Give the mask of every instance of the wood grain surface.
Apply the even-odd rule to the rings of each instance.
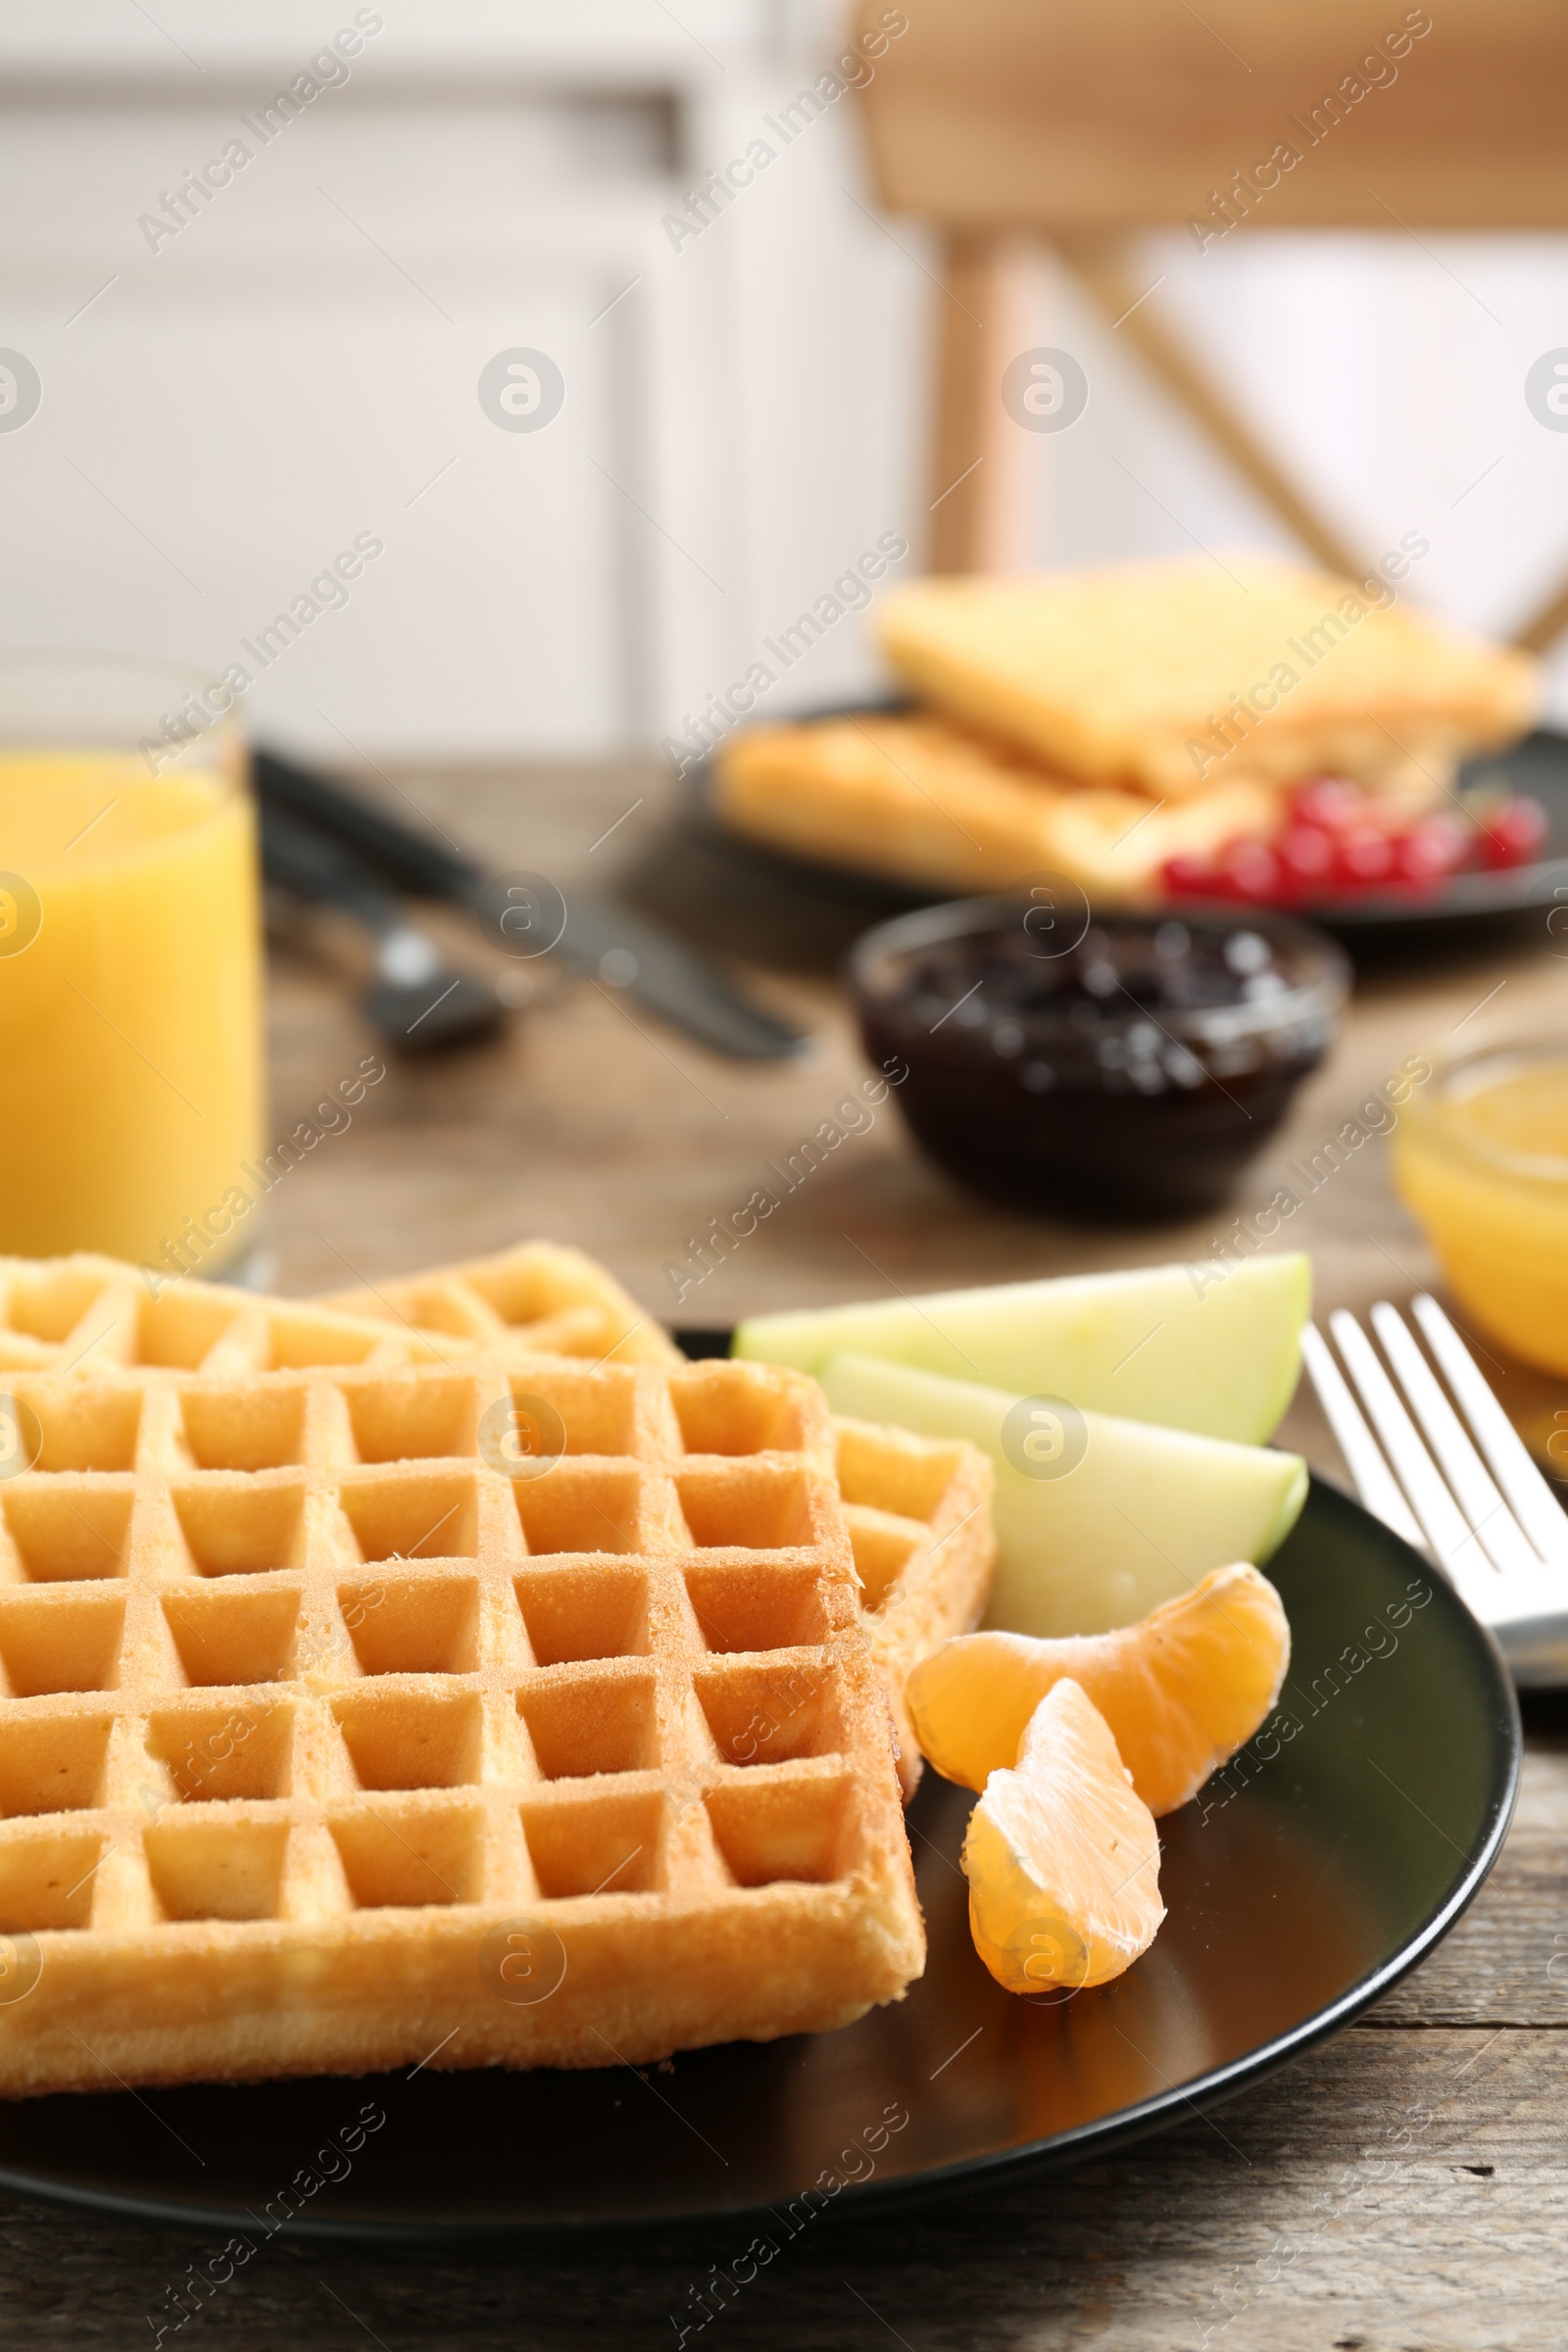
[[[1361,2023],[1222,2110],[1075,2172],[802,2239],[689,2344],[848,2352],[1054,2346],[1242,2352],[1559,2352],[1568,2261],[1568,1702],[1540,1697],[1527,1706],[1528,1755],[1519,1814],[1494,1877],[1447,1941]],[[675,821],[665,785],[632,771],[397,781],[436,822],[506,868],[544,870],[567,889],[616,887],[738,962],[757,993],[809,1023],[813,1050],[786,1068],[719,1061],[596,982],[517,1018],[504,1041],[434,1064],[397,1066],[272,1195],[266,1238],[278,1287],[304,1294],[548,1232],[593,1249],[659,1313],[676,1311],[662,1269],[708,1220],[746,1200],[760,1165],[808,1134],[863,1072],[832,973],[840,948],[874,911],[862,896],[803,893],[715,849]],[[468,2347],[473,2352],[674,2345],[670,2314],[730,2247],[696,2232],[660,2247],[600,2250],[580,2260],[437,2263],[416,2256],[271,2243],[172,2344],[207,2337],[251,2352],[297,2346]],[[980,1210],[914,1157],[887,1105],[678,1309],[683,1321],[718,1325],[751,1308],[1197,1255],[1214,1228],[1085,1233]],[[1465,1022],[1563,1008],[1568,970],[1540,920],[1365,972],[1339,1046],[1244,1185],[1237,1210],[1266,1202],[1286,1161],[1315,1149],[1401,1057]],[[17,2346],[149,2346],[165,2291],[196,2251],[187,2235],[0,2195],[0,2330]],[[1372,1142],[1304,1205],[1289,1237],[1314,1253],[1320,1306],[1404,1297],[1436,1271],[1389,1185],[1386,1146]],[[350,945],[315,927],[274,944],[273,1119],[280,1137],[373,1046],[353,1009]],[[1298,1399],[1284,1433],[1332,1476],[1344,1474],[1315,1411]],[[1497,1360],[1494,1377],[1516,1416],[1553,1401],[1552,1385]]]

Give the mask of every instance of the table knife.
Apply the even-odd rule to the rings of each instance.
[[[664,928],[597,894],[574,890],[561,901],[560,923],[543,947],[628,995],[704,1043],[734,1057],[775,1059],[795,1054],[809,1041],[800,1030],[747,1001],[721,973]],[[416,895],[439,898],[463,906],[504,953],[516,954],[518,934],[509,924],[504,876],[493,876],[474,861],[415,830],[342,786],[263,750],[253,760],[261,805],[290,810],[366,856],[401,888]]]
[[[374,942],[375,977],[360,1002],[364,1015],[397,1053],[428,1054],[492,1032],[503,1019],[504,1007],[491,984],[448,965],[433,942],[410,920],[404,908],[352,850],[294,813],[264,802],[259,815],[265,880],[312,904],[328,906],[362,924]]]

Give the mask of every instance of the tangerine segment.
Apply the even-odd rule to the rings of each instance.
[[[1243,1563],[1213,1571],[1189,1592],[1168,1601],[1130,1627],[1100,1635],[1049,1640],[989,1631],[951,1640],[916,1668],[906,1690],[918,1745],[944,1777],[980,1790],[995,1771],[1009,1765],[1042,1698],[1066,1676],[1074,1679],[1105,1719],[1141,1798],[1157,1817],[1181,1806],[1258,1729],[1278,1697],[1290,1657],[1290,1628],[1277,1591],[1256,1569]]]
[[[970,1885],[970,1926],[977,1952],[993,1976],[1008,1990],[1028,1994],[1054,1984],[1094,1987],[1118,1976],[1151,1944],[1165,1915],[1158,1891],[1159,1839],[1152,1814],[1133,1788],[1108,1725],[1076,1682],[1059,1679],[1032,1714],[1019,1748],[1017,1766],[994,1771],[971,1816],[961,1860]]]

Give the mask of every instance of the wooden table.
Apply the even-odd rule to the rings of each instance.
[[[1531,1701],[1523,1799],[1501,1862],[1473,1910],[1433,1957],[1356,2027],[1224,2110],[1080,2171],[801,2243],[694,2342],[842,2348],[1225,2346],[1225,2352],[1562,2346],[1568,2209],[1568,1702]],[[501,866],[546,871],[565,887],[613,885],[751,964],[757,992],[808,1021],[817,1044],[792,1066],[732,1065],[666,1030],[612,989],[584,983],[488,1048],[389,1073],[271,1196],[268,1238],[277,1287],[303,1294],[550,1233],[601,1255],[657,1313],[677,1312],[663,1266],[827,1115],[863,1071],[831,973],[865,908],[766,884],[675,824],[659,778],[625,768],[602,775],[398,779],[400,790]],[[672,2344],[669,2315],[728,2246],[697,2235],[662,2251],[471,2265],[273,2244],[199,2324],[228,2345],[520,2348]],[[678,1308],[685,1322],[723,1324],[749,1308],[1200,1255],[1213,1226],[1126,1234],[1029,1224],[976,1207],[915,1158],[888,1105]],[[1312,1152],[1405,1054],[1474,1019],[1564,1008],[1568,972],[1544,925],[1365,976],[1336,1051],[1244,1186],[1237,1209],[1266,1202],[1287,1160]],[[148,2319],[193,2251],[183,2234],[0,2199],[0,2305],[7,2340],[40,2346],[149,2344]],[[1385,1145],[1372,1142],[1305,1204],[1289,1237],[1314,1253],[1320,1306],[1403,1297],[1435,1270],[1390,1187]],[[371,1048],[345,990],[341,942],[293,934],[273,956],[274,1132],[281,1137]],[[1342,1468],[1314,1409],[1298,1399],[1282,1434],[1333,1476]],[[1553,1401],[1552,1385],[1499,1364],[1497,1386],[1517,1414]]]

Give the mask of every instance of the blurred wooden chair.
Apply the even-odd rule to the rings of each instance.
[[[1128,270],[1127,243],[1138,231],[1191,225],[1199,243],[1248,224],[1422,231],[1557,229],[1568,226],[1568,163],[1560,99],[1568,80],[1568,11],[1556,0],[1443,0],[1435,15],[1387,0],[1385,31],[1370,39],[1365,0],[1315,0],[1310,10],[1252,0],[901,0],[908,30],[889,41],[861,97],[876,189],[885,208],[931,223],[945,239],[931,473],[933,570],[989,568],[1003,549],[1009,434],[999,379],[1019,339],[1009,336],[1009,264],[1021,238],[1049,241],[1185,409],[1310,552],[1332,568],[1358,572],[1363,564],[1159,317],[1159,304]],[[1568,625],[1568,580],[1518,635],[1539,650]],[[882,0],[863,0],[861,36],[886,27]]]

